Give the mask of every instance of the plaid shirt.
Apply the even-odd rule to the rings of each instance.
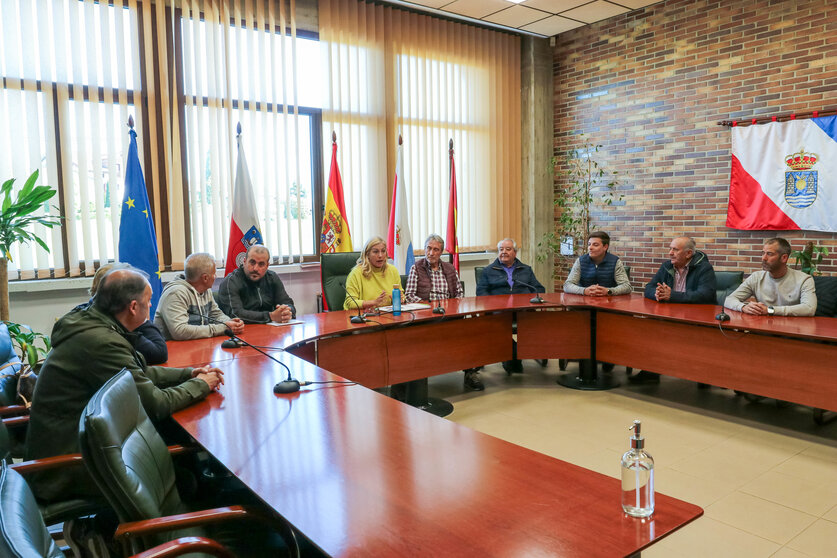
[[[434,300],[452,298],[461,298],[465,295],[462,291],[461,283],[458,280],[456,290],[452,297],[440,265],[436,270],[429,268],[429,273],[431,281],[431,291],[429,300]],[[405,303],[413,303],[422,300],[416,294],[418,281],[415,264],[409,272],[405,290]]]

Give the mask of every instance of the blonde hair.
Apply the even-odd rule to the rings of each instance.
[[[106,274],[113,269],[126,269],[131,267],[128,263],[120,262],[112,262],[100,266],[94,275],[91,286],[88,291],[91,297],[95,295],[98,289],[99,284]]]
[[[357,264],[361,269],[362,274],[364,278],[369,278],[372,272],[372,265],[369,259],[369,254],[373,248],[379,244],[384,244],[386,247],[386,241],[382,238],[378,236],[373,236],[367,240],[367,241],[360,256],[357,261]],[[385,272],[387,264],[386,259],[381,269],[381,270]]]

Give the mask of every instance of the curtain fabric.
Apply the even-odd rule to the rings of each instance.
[[[328,69],[323,112],[323,138],[330,140],[332,131],[336,132],[350,225],[358,245],[373,234],[381,235],[386,228],[395,170],[395,156],[399,133],[403,138],[406,181],[410,186],[410,224],[419,249],[428,233],[445,233],[449,179],[448,141],[452,138],[457,156],[460,252],[492,249],[500,238],[520,235],[521,156],[520,41],[516,36],[358,0],[319,0],[320,42]]]

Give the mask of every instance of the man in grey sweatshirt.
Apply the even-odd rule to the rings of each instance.
[[[231,318],[221,311],[214,299],[211,290],[215,277],[215,262],[211,255],[204,253],[194,253],[186,259],[183,274],[165,286],[156,311],[154,322],[167,340],[197,339],[224,335],[227,328],[237,335],[244,331],[244,324],[239,318]]]
[[[753,315],[802,316],[813,316],[816,310],[817,302],[813,277],[800,271],[789,268],[787,263],[791,250],[790,244],[783,238],[776,237],[766,240],[763,247],[762,266],[763,270],[752,273],[736,290],[726,298],[724,306],[730,309]]]

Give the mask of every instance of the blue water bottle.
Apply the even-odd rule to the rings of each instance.
[[[392,314],[395,316],[401,316],[401,294],[400,285],[394,285],[392,293]]]

